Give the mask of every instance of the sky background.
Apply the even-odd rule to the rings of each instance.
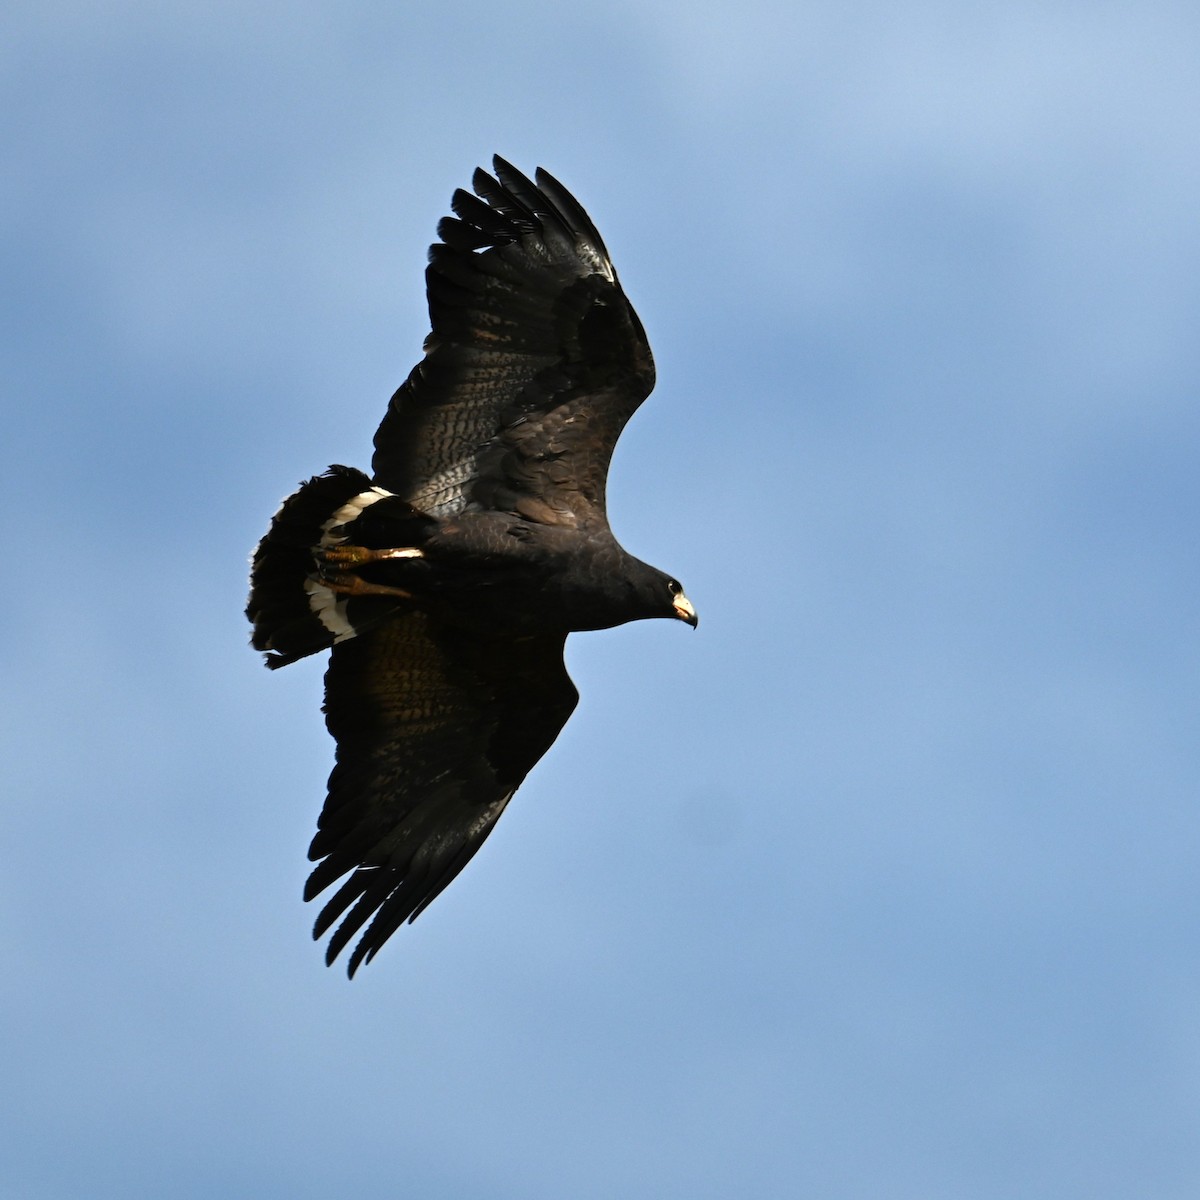
[[[1200,9],[1187,2],[655,3],[72,3],[43,0],[6,12],[0,47],[0,390],[4,404],[6,549],[0,903],[0,1196],[5,1200],[375,1196],[454,1200],[690,1200],[798,1196],[832,1200],[1189,1200],[1200,1193],[1200,560],[1196,554],[1200,483]],[[612,524],[628,549],[681,578],[702,616],[699,632],[657,621],[571,639],[580,709],[466,873],[352,983],[323,965],[299,891],[333,749],[320,721],[321,662],[263,671],[243,620],[247,557],[282,494],[332,461],[367,466],[373,431],[426,334],[423,257],[451,195],[492,152],[561,177],[599,225],[656,350],[660,385],[619,446],[610,485]]]

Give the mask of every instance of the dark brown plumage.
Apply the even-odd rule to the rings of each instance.
[[[248,612],[254,645],[274,668],[331,647],[324,712],[338,752],[310,858],[317,862],[304,892],[308,900],[343,879],[317,918],[314,937],[333,929],[327,963],[362,931],[348,962],[350,975],[450,882],[482,844],[517,787],[558,735],[578,700],[562,661],[566,634],[655,616],[697,621],[679,583],[626,553],[611,535],[605,511],[605,484],[613,448],[626,422],[654,385],[654,364],[641,324],[624,295],[601,238],[579,203],[544,170],[531,181],[497,156],[494,177],[477,170],[472,194],[458,190],[431,252],[426,278],[432,329],[423,358],[393,397],[375,438],[372,476],[336,465],[286,499],[254,555]]]

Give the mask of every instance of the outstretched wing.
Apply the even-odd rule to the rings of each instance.
[[[318,938],[340,920],[327,948],[328,964],[367,925],[348,962],[351,977],[362,962],[369,961],[402,923],[413,920],[465,866],[487,836],[525,775],[553,743],[579,698],[563,664],[564,635],[505,640],[454,630],[419,612],[409,612],[366,634],[334,646],[326,679],[326,722],[337,743],[336,762],[309,858],[322,860],[309,877],[304,899],[311,899],[349,871],[353,872],[321,910],[313,933]]]
[[[424,357],[394,396],[376,436],[373,469],[376,482],[434,516],[446,516],[472,506],[514,513],[537,522],[582,527],[605,521],[605,483],[613,448],[627,420],[654,387],[653,359],[640,322],[624,294],[600,236],[580,204],[550,174],[538,169],[535,183],[497,156],[495,178],[478,169],[473,177],[475,196],[458,189],[451,202],[455,216],[444,218],[437,229],[442,241],[431,247],[426,279],[432,328]]]

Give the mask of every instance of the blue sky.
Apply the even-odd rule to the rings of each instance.
[[[1200,15],[1179,3],[660,3],[465,5],[145,3],[19,5],[2,45],[2,382],[8,431],[2,915],[0,1193],[17,1198],[377,1195],[528,1200],[801,1196],[900,1200],[1195,1196],[1200,1185],[1199,562]],[[611,482],[611,520],[628,549],[681,577],[703,618],[698,633],[656,622],[572,639],[581,708],[466,873],[352,983],[322,966],[299,895],[332,747],[321,726],[319,662],[269,675],[245,645],[245,559],[282,494],[330,461],[367,465],[373,429],[425,336],[422,258],[450,196],[493,151],[559,175],[595,217],[654,344],[661,383],[620,444]]]

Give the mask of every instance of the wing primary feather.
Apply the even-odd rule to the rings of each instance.
[[[523,234],[535,232],[538,227],[535,216],[523,213],[508,213],[459,188],[452,197],[451,208],[458,217],[487,235],[491,244],[503,245],[516,240]]]
[[[532,213],[547,247],[568,259],[577,257],[575,249],[578,240],[569,222],[551,198],[523,173],[497,155],[494,162],[499,180],[506,192],[521,205]]]
[[[469,252],[485,248],[490,244],[487,235],[469,223],[455,217],[447,216],[440,219],[437,226],[437,234],[444,246],[434,245],[430,247],[429,258],[432,262],[436,253],[448,247],[457,251]]]
[[[348,975],[352,978],[359,966],[373,957],[397,929],[407,920],[411,920],[416,916],[413,894],[414,888],[407,886],[407,881],[388,896],[362,934],[347,963]]]
[[[352,863],[347,864],[342,854],[332,854],[317,865],[309,875],[304,885],[303,898],[305,902],[311,901],[356,864]],[[310,857],[314,857],[310,850]]]
[[[522,172],[500,156],[495,154],[493,161],[496,178],[510,197],[532,214],[539,218],[557,217],[553,207],[544,194],[539,191],[535,183]]]
[[[539,166],[534,174],[540,189],[553,203],[560,216],[575,235],[589,243],[602,258],[611,265],[611,259],[601,236],[581,204],[575,198],[553,175]]]
[[[477,168],[472,177],[472,185],[478,197],[486,201],[491,208],[509,217],[516,219],[530,231],[536,230],[539,222],[535,208],[524,203],[500,182],[481,168]]]
[[[325,961],[327,966],[332,966],[338,956],[353,939],[374,908],[373,899],[369,894],[364,894],[359,900],[347,913],[345,917],[332,934],[326,948]]]
[[[412,923],[461,872],[478,851],[503,812],[513,793],[509,793],[488,807],[468,831],[464,840],[452,857],[444,865],[427,856],[421,864],[424,869],[415,877],[406,877],[384,901],[364,932],[348,963],[348,970],[351,978],[359,965],[370,961],[387,940],[406,922]],[[424,856],[417,854],[414,864]],[[438,869],[436,877],[430,868]]]
[[[314,941],[322,937],[380,876],[380,870],[376,868],[359,867],[325,903],[314,923],[313,934]],[[306,893],[306,899],[312,899]]]

